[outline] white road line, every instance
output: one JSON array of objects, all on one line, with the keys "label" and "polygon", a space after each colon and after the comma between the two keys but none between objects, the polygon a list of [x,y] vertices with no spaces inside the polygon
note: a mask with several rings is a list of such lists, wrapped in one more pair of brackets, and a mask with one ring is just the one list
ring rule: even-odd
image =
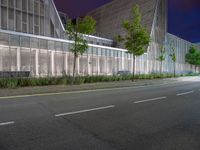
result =
[{"label": "white road line", "polygon": [[88,112],[100,110],[112,108],[116,107],[114,106],[116,105],[111,105],[109,106],[108,106],[96,108],[83,110],[71,112],[66,113],[56,114],[55,117],[58,117],[70,115],[83,113]]},{"label": "white road line", "polygon": [[121,87],[111,88],[98,89],[90,90],[74,91],[63,92],[47,93],[36,94],[24,95],[7,96],[0,97],[0,100],[9,99],[24,98],[33,97],[48,96],[60,95],[71,94],[79,94],[83,93],[96,92],[102,92],[107,91],[120,90],[131,89],[135,89],[149,87],[158,87],[168,85],[175,84],[179,82],[180,81],[176,81],[172,83],[171,82],[167,83],[151,85],[148,85],[134,86]]},{"label": "white road line", "polygon": [[161,97],[149,99],[138,101],[133,102],[136,104],[141,103],[153,101],[166,99],[168,97],[163,96],[165,97]]},{"label": "white road line", "polygon": [[0,123],[0,126],[4,126],[14,124],[16,122],[13,121],[9,121],[11,122],[4,122]]},{"label": "white road line", "polygon": [[180,96],[189,94],[194,93],[194,91],[190,91],[188,92],[180,93],[176,94],[176,96]]},{"label": "white road line", "polygon": [[132,89],[147,87],[145,86],[135,86],[137,87],[131,86],[127,86],[129,87],[112,88],[98,89],[91,90],[75,91],[62,92],[48,93],[37,94],[23,95],[10,96],[6,96],[0,97],[0,100],[4,99],[8,99],[23,98],[33,97],[46,96],[51,96],[58,95],[73,94],[79,94],[83,93],[96,92],[112,91],[115,90]]}]

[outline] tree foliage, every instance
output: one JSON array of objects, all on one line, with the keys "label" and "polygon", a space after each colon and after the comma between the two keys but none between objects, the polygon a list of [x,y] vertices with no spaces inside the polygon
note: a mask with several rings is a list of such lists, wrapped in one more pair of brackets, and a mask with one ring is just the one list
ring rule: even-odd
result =
[{"label": "tree foliage", "polygon": [[165,52],[166,50],[164,46],[161,46],[160,51],[160,57],[159,55],[158,60],[162,62],[165,61]]},{"label": "tree foliage", "polygon": [[136,55],[134,56],[138,56],[143,55],[146,50],[147,46],[148,46],[150,41],[150,37],[149,33],[148,33],[146,28],[144,27],[143,26],[141,22],[141,13],[138,5],[134,5],[133,7],[132,14],[132,18],[129,20],[125,20],[123,23],[123,27],[126,31],[127,33],[125,37],[124,36],[125,46],[129,53]]},{"label": "tree foliage", "polygon": [[176,77],[176,63],[177,59],[176,54],[176,50],[172,42],[170,45],[170,48],[171,52],[169,56],[170,56],[172,61],[173,61],[174,71],[174,77]]},{"label": "tree foliage", "polygon": [[160,48],[160,54],[158,58],[158,61],[160,61],[160,75],[162,73],[162,69],[163,61],[165,61],[165,56],[166,48],[162,45]]},{"label": "tree foliage", "polygon": [[174,63],[175,63],[177,59],[176,56],[175,47],[171,47],[172,53],[170,55],[171,58]]},{"label": "tree foliage", "polygon": [[87,16],[83,18],[78,18],[76,21],[76,23],[73,23],[72,20],[69,20],[66,27],[66,32],[70,40],[74,41],[71,46],[70,49],[70,50],[74,55],[73,75],[72,82],[73,83],[75,75],[76,65],[76,60],[78,56],[83,54],[88,48],[88,43],[85,37],[89,34],[91,34],[95,33],[95,30],[96,22],[92,17],[88,16]]},{"label": "tree foliage", "polygon": [[95,33],[95,30],[96,22],[92,17],[88,16],[87,16],[82,19],[80,18],[77,19],[76,23],[73,23],[72,20],[69,20],[66,27],[66,32],[69,37],[70,41],[71,40],[75,42],[73,43],[70,50],[77,55],[82,54],[87,50],[88,46],[87,40],[86,40],[84,36]]},{"label": "tree foliage", "polygon": [[188,53],[186,54],[185,58],[187,63],[188,63],[195,66],[195,68],[200,65],[200,52],[195,46],[191,46]]},{"label": "tree foliage", "polygon": [[[118,37],[118,41],[123,42],[124,42],[125,48],[129,51],[127,52],[133,55],[134,62],[133,60],[133,66],[135,66],[135,59],[136,57],[144,54],[147,49],[148,46],[150,41],[150,34],[148,33],[146,28],[142,25],[141,20],[141,14],[140,9],[138,5],[134,5],[132,11],[132,18],[129,20],[125,20],[122,25],[126,32],[126,35],[124,36],[119,35]],[[135,71],[135,67],[133,67],[133,81],[134,79]]]}]

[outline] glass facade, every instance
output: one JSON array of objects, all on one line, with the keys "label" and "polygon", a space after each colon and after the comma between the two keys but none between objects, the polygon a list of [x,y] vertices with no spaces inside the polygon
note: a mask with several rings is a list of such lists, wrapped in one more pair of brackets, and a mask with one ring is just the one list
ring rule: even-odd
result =
[{"label": "glass facade", "polygon": [[59,19],[59,17],[54,7],[52,0],[1,0],[0,3],[0,12],[1,16],[0,23],[0,27],[1,29],[13,31],[27,33],[31,34],[47,36],[59,38],[63,38],[64,36],[64,29],[62,24]]},{"label": "glass facade", "polygon": [[[30,72],[31,76],[43,77],[46,76],[53,76],[72,75],[73,65],[73,54],[69,51],[72,41],[64,40],[64,39],[49,38],[42,36],[34,36],[30,34],[20,34],[20,35],[16,32],[8,32],[0,29],[0,71],[25,71]],[[79,75],[108,75],[117,74],[118,71],[125,69],[131,71],[131,67],[130,63],[126,63],[122,66],[122,61],[130,62],[130,56],[125,58],[121,57],[123,52],[125,54],[126,50],[103,46],[90,44],[88,51],[82,55],[77,59],[77,68],[76,73]]]}]

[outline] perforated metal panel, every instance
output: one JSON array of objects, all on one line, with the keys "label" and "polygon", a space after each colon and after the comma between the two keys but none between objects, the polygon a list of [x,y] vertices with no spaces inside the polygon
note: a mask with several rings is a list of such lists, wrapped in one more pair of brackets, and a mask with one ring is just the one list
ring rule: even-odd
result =
[{"label": "perforated metal panel", "polygon": [[40,35],[51,36],[50,31],[50,22],[52,23],[53,27],[53,37],[62,38],[64,38],[64,29],[57,13],[57,11],[52,0],[2,0],[0,2],[0,12],[1,16],[0,27],[2,29],[27,33],[38,35]]}]

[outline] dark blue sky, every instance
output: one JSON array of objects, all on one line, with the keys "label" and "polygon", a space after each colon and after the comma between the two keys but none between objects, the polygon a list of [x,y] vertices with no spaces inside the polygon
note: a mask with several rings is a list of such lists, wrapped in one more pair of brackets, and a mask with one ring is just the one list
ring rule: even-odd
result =
[{"label": "dark blue sky", "polygon": [[[200,0],[169,0],[168,21],[168,32],[169,32],[185,39],[192,42],[200,42]],[[75,17],[83,15],[89,11],[93,9],[111,1],[112,0],[54,0],[58,9],[59,10],[65,12],[71,17]]]}]

